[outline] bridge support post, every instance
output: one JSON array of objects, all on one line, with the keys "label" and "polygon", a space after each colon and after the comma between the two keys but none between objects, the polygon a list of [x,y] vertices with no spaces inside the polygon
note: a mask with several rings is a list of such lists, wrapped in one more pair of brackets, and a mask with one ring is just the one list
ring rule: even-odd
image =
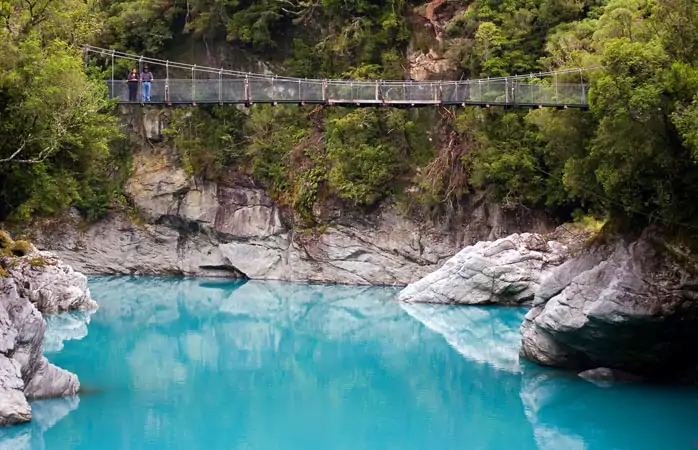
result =
[{"label": "bridge support post", "polygon": [[508,77],[505,77],[505,105],[509,106],[509,84]]},{"label": "bridge support post", "polygon": [[249,84],[249,78],[248,76],[245,77],[244,88],[245,106],[250,106],[251,104],[251,100]]},{"label": "bridge support post", "polygon": [[142,98],[143,92],[143,83],[141,75],[143,72],[143,56],[140,56],[139,63],[139,86],[138,95],[141,99],[141,103],[142,103],[143,97]]},{"label": "bridge support post", "polygon": [[585,106],[588,102],[586,101],[585,86],[583,80],[582,70],[580,67],[579,71],[580,77],[581,95],[580,104],[581,106]]},{"label": "bridge support post", "polygon": [[192,65],[192,77],[191,92],[191,96],[192,104],[196,106],[196,92],[195,75],[195,71],[196,65]]},{"label": "bridge support post", "polygon": [[438,87],[438,100],[440,105],[443,105],[443,81],[441,80],[439,80]]},{"label": "bridge support post", "polygon": [[169,60],[167,60],[166,63],[166,68],[165,89],[165,102],[168,106],[171,105],[170,97],[169,84]]},{"label": "bridge support post", "polygon": [[111,58],[111,87],[110,98],[116,98],[114,90],[114,55],[115,51],[113,50],[112,49]]},{"label": "bridge support post", "polygon": [[322,100],[323,104],[327,104],[328,99],[327,98],[327,80],[323,78],[321,87],[322,91]]},{"label": "bridge support post", "polygon": [[224,69],[220,68],[219,73],[219,80],[218,86],[219,90],[218,95],[219,105],[223,105],[222,86],[222,78],[223,70]]}]

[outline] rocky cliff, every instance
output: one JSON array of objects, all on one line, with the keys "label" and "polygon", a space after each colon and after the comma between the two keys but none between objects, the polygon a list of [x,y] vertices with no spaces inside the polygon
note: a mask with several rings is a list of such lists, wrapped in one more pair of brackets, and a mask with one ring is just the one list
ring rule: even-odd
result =
[{"label": "rocky cliff", "polygon": [[424,223],[401,214],[395,206],[385,205],[369,215],[363,214],[352,215],[339,208],[332,209],[328,226],[311,230],[300,229],[292,214],[274,202],[265,189],[243,174],[232,170],[215,183],[190,177],[181,167],[166,143],[159,142],[168,113],[153,107],[140,114],[126,108],[121,116],[147,141],[135,156],[132,175],[125,188],[138,216],[114,213],[102,221],[85,226],[78,214],[53,223],[45,223],[34,230],[34,240],[42,248],[56,252],[60,257],[80,271],[91,274],[175,274],[340,283],[401,285],[417,280],[437,268],[460,249],[483,239],[495,239],[520,230],[545,231],[551,227],[543,215],[505,210],[497,205],[486,202],[483,195],[473,194],[470,199],[468,221],[456,227]]},{"label": "rocky cliff", "polygon": [[43,354],[44,350],[43,339],[46,325],[41,314],[75,309],[88,310],[96,308],[96,303],[90,297],[86,277],[64,264],[51,253],[38,252],[33,248],[27,247],[20,251],[28,253],[18,257],[9,252],[2,252],[13,256],[0,255],[0,266],[2,270],[0,278],[0,426],[29,421],[32,413],[27,399],[69,396],[75,395],[80,387],[75,375],[49,363]]}]

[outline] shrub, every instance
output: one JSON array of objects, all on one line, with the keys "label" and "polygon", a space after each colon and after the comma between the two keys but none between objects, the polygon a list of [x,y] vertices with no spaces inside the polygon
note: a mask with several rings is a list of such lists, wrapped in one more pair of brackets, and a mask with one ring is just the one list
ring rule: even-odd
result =
[{"label": "shrub", "polygon": [[25,256],[32,253],[34,249],[32,245],[28,242],[24,240],[18,240],[12,245],[11,252],[14,256],[21,257]]},{"label": "shrub", "polygon": [[33,257],[28,259],[28,263],[33,267],[45,267],[48,265],[50,265],[48,261],[44,258],[40,256],[36,256],[38,257]]}]

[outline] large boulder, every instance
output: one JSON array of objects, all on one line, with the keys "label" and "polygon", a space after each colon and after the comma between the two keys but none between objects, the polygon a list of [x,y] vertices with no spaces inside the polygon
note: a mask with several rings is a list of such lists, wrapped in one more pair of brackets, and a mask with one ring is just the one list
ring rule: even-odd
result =
[{"label": "large boulder", "polygon": [[543,272],[562,263],[569,256],[568,247],[556,241],[546,241],[540,234],[525,233],[512,235],[492,242],[482,242],[466,247],[445,263],[442,267],[416,282],[409,285],[399,293],[398,300],[413,302],[480,305],[485,304],[521,304],[532,300],[537,289]]},{"label": "large boulder", "polygon": [[537,293],[533,307],[528,313],[522,326],[522,356],[539,364],[580,369],[604,367],[659,377],[695,367],[698,356],[698,278],[688,269],[687,254],[655,237],[652,231],[647,231],[637,239],[623,239],[595,244],[574,258],[549,272],[545,277]]}]

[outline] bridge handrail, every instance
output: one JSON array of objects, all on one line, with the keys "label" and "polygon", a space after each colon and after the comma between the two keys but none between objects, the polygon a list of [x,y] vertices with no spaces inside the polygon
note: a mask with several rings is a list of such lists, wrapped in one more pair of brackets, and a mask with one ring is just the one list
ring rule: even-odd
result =
[{"label": "bridge handrail", "polygon": [[456,84],[514,80],[523,79],[533,79],[568,74],[573,74],[596,70],[603,68],[602,66],[595,66],[584,68],[573,68],[519,75],[481,78],[462,80],[437,80],[417,81],[395,80],[339,80],[307,79],[296,77],[279,76],[270,74],[263,74],[188,64],[127,53],[115,50],[85,45],[84,50],[86,54],[94,53],[113,58],[125,59],[145,63],[164,66],[173,69],[185,69],[189,71],[214,74],[220,76],[224,75],[248,79],[273,79],[281,81],[321,83],[350,82],[380,83],[386,85],[413,83],[423,83],[428,84],[439,83],[443,85]]}]

